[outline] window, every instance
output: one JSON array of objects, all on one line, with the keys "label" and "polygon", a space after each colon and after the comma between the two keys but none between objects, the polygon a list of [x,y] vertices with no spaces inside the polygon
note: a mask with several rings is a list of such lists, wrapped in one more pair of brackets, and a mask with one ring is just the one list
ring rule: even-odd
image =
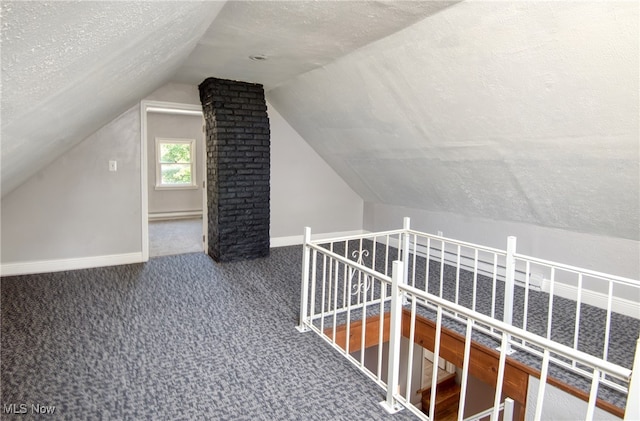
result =
[{"label": "window", "polygon": [[174,139],[156,138],[156,154],[157,158],[156,167],[156,189],[166,189],[197,188],[195,177],[195,139]]}]

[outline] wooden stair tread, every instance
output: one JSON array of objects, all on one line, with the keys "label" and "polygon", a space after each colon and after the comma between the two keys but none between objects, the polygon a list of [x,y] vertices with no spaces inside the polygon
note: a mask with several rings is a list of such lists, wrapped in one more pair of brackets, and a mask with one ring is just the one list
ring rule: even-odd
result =
[{"label": "wooden stair tread", "polygon": [[449,373],[444,377],[438,380],[437,387],[438,388],[443,388],[446,386],[452,385],[456,385],[456,374],[455,372],[453,373]]},{"label": "wooden stair tread", "polygon": [[[450,386],[443,388],[436,388],[436,407],[440,404],[444,404],[451,400],[458,400],[460,395],[461,389],[460,385],[456,385]],[[431,394],[430,390],[423,393],[423,400],[430,401]]]},{"label": "wooden stair tread", "polygon": [[[438,378],[437,383],[437,387],[445,386],[451,384],[455,384],[456,373],[448,373],[443,370],[439,370]],[[422,394],[427,391],[430,391],[431,385],[429,385],[421,389],[420,389],[415,393]]]},{"label": "wooden stair tread", "polygon": [[436,413],[434,417],[436,421],[457,421],[458,411],[458,405],[454,406],[452,406],[442,411]]},{"label": "wooden stair tread", "polygon": [[[455,381],[455,373],[451,378],[447,378],[436,387],[436,400],[434,417],[438,420],[443,420],[456,419],[458,411],[461,388]],[[422,392],[422,404],[423,412],[428,414],[430,405],[431,393],[430,387]]]}]

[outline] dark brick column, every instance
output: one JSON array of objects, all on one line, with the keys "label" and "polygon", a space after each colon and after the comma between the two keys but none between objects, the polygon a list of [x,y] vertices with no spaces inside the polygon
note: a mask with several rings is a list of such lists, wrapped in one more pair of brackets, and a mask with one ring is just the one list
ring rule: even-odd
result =
[{"label": "dark brick column", "polygon": [[270,193],[270,129],[263,85],[213,78],[208,78],[199,85],[200,97],[206,122],[208,219],[209,255],[215,260],[221,262],[264,257],[269,255]]}]

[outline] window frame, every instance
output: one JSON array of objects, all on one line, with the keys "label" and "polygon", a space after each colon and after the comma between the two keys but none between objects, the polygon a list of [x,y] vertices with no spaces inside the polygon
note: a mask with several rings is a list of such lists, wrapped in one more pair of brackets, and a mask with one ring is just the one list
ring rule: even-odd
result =
[{"label": "window frame", "polygon": [[[197,152],[196,154],[196,139],[178,138],[171,138],[155,137],[156,159],[156,175],[155,190],[181,190],[198,189],[196,167]],[[190,148],[190,153],[191,179],[191,183],[187,184],[163,184],[161,175],[162,171],[162,165],[172,165],[170,164],[161,162],[161,144],[188,144]]]}]

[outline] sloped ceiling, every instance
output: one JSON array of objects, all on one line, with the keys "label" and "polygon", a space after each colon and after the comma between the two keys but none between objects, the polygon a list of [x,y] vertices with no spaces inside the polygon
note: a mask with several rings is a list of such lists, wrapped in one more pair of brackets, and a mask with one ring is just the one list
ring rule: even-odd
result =
[{"label": "sloped ceiling", "polygon": [[[227,3],[215,22],[203,36],[193,52],[173,77],[173,81],[198,85],[209,76],[260,83],[268,90],[299,75],[332,62],[358,48],[385,37],[460,1],[400,1],[396,0],[376,1],[333,1],[297,0],[293,1],[231,1]],[[250,56],[263,56],[268,60],[261,62],[251,61]]]},{"label": "sloped ceiling", "polygon": [[[276,2],[254,1],[181,1],[177,2],[153,1],[2,1],[2,155],[1,184],[3,197],[70,148],[169,80],[197,85],[210,76],[262,83],[267,89],[307,71],[330,62],[359,47],[397,31],[458,1],[424,2],[385,1],[280,1]],[[268,63],[250,61],[249,55],[267,55]]]},{"label": "sloped ceiling", "polygon": [[[639,240],[640,234],[638,2],[505,1],[501,2],[468,0],[463,2],[415,1],[173,2],[2,2],[2,187],[3,195],[53,159],[168,80],[196,85],[209,76],[264,83],[269,101],[358,194],[369,201]],[[266,61],[252,61],[249,56],[266,56]]]},{"label": "sloped ceiling", "polygon": [[79,142],[168,80],[187,57],[223,6],[225,2],[150,2],[140,1],[116,2],[54,1],[46,2],[2,1],[2,167],[1,171],[3,196]]},{"label": "sloped ceiling", "polygon": [[639,35],[637,2],[466,2],[446,9],[388,37],[279,86],[267,93],[270,101],[289,122],[366,201],[507,221],[514,221],[581,232],[638,240],[640,227],[639,126]]}]

